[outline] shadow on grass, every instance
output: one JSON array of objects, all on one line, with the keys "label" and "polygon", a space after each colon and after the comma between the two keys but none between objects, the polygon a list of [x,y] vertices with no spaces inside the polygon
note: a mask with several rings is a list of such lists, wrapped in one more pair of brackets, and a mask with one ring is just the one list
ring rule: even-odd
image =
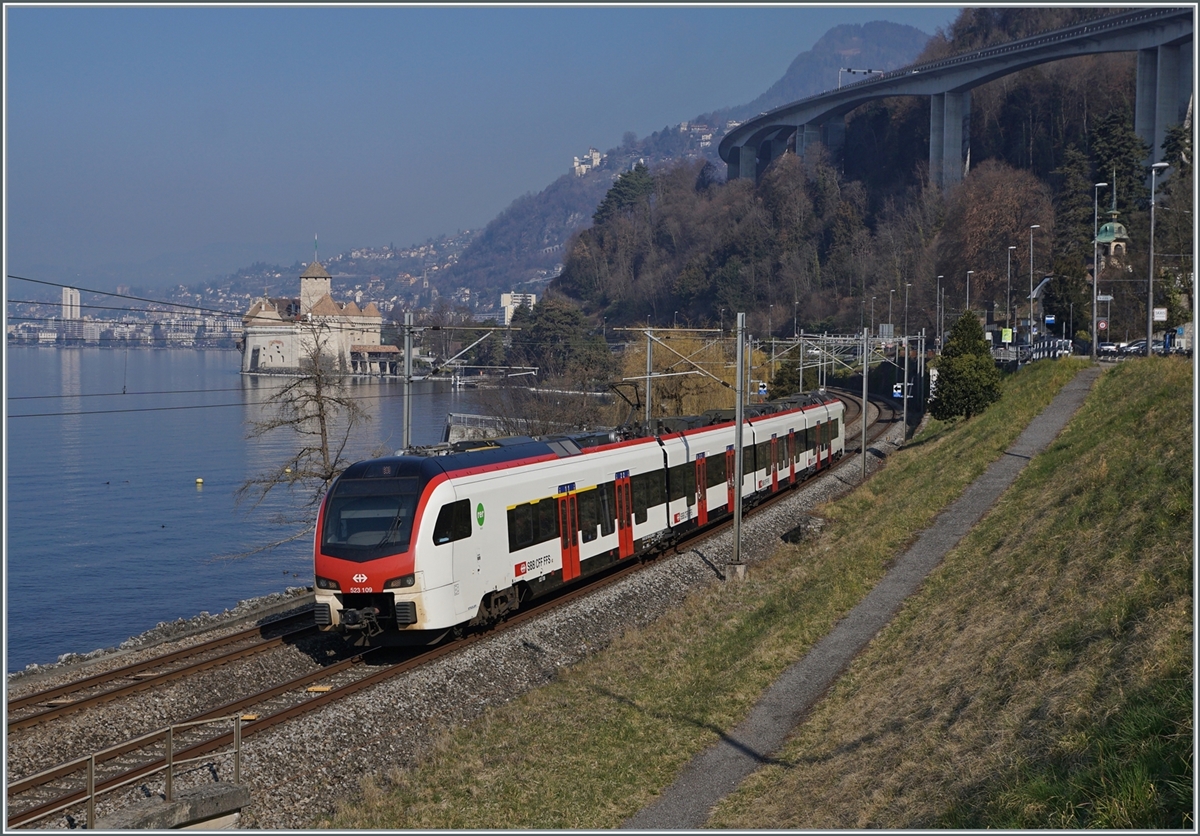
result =
[{"label": "shadow on grass", "polygon": [[752,759],[760,765],[768,765],[789,768],[791,764],[759,752],[739,741],[724,730],[704,721],[685,716],[648,711],[629,698],[599,686],[589,686],[589,690],[634,710],[643,715],[660,721],[684,723],[695,728],[712,732],[723,742]]}]

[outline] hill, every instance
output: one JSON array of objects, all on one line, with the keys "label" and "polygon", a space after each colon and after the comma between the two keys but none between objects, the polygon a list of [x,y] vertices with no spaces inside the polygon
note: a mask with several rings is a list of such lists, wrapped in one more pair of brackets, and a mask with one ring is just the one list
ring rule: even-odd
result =
[{"label": "hill", "polygon": [[867,75],[839,73],[840,69],[867,70],[894,70],[914,62],[928,44],[930,36],[915,27],[883,21],[835,26],[819,39],[812,49],[799,54],[782,77],[763,94],[747,104],[729,109],[721,113],[728,119],[743,121],[760,113],[818,93],[838,87],[839,77],[844,84],[862,80]]},{"label": "hill", "polygon": [[[1025,472],[835,685],[793,739],[718,809],[708,825],[726,828],[830,828],[1031,827],[1187,828],[1192,826],[1192,367],[1173,358],[1132,361],[1104,374],[1064,432]],[[651,800],[690,758],[737,724],[767,685],[829,630],[881,577],[891,559],[1001,453],[1083,364],[1042,361],[1006,380],[1003,400],[975,420],[948,425],[934,422],[864,486],[819,511],[828,522],[821,534],[798,544],[781,544],[768,564],[756,564],[744,585],[715,585],[539,688],[448,734],[433,752],[345,806],[334,827],[441,828],[615,827]]]},{"label": "hill", "polygon": [[782,77],[769,90],[748,104],[697,116],[684,126],[668,126],[640,140],[628,133],[624,145],[607,151],[600,166],[580,177],[568,172],[538,194],[527,194],[516,200],[486,227],[482,235],[466,249],[458,263],[437,280],[444,296],[459,287],[469,287],[473,293],[495,294],[532,283],[535,290],[556,276],[571,236],[591,224],[592,215],[616,176],[641,159],[652,169],[684,160],[706,160],[725,170],[715,150],[730,119],[741,119],[837,85],[837,67],[893,69],[915,60],[930,38],[915,27],[879,21],[873,23],[835,26],[809,50],[799,54]]}]

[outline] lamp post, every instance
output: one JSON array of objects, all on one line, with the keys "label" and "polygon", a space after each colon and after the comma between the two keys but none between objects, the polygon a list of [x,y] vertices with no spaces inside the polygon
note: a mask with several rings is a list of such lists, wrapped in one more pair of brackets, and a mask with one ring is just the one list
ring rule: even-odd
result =
[{"label": "lamp post", "polygon": [[1028,334],[1028,344],[1032,350],[1033,324],[1033,275],[1034,267],[1033,244],[1033,230],[1040,228],[1040,224],[1034,224],[1030,226],[1030,243],[1029,247],[1030,261],[1030,280]]},{"label": "lamp post", "polygon": [[876,297],[872,295],[871,300],[871,309],[870,328],[870,332],[873,339],[874,336],[874,304]]},{"label": "lamp post", "polygon": [[1108,186],[1108,182],[1094,183],[1094,224],[1093,259],[1092,306],[1091,346],[1091,358],[1094,363],[1097,359],[1098,332],[1097,327],[1097,304],[1098,284],[1100,273],[1100,268],[1098,258],[1098,188]]},{"label": "lamp post", "polygon": [[674,311],[673,320],[673,328],[678,328],[677,324],[678,310]]},{"label": "lamp post", "polygon": [[942,299],[941,280],[945,277],[942,275],[937,275],[937,296],[935,300],[935,325],[937,329],[937,335],[939,354],[941,348],[943,332],[942,327],[942,320],[943,308]]},{"label": "lamp post", "polygon": [[[894,297],[895,289],[891,289],[889,292],[889,309],[888,322],[891,326],[893,322],[892,311],[892,301]],[[892,336],[894,336],[894,328],[893,332]]]},{"label": "lamp post", "polygon": [[1014,245],[1008,247],[1007,287],[1006,306],[1006,322],[1010,330],[1012,325],[1011,318],[1011,259],[1012,253],[1017,247]]},{"label": "lamp post", "polygon": [[969,301],[970,279],[971,274],[976,271],[968,270],[966,276],[966,311],[969,312],[970,310]]},{"label": "lamp post", "polygon": [[904,325],[904,333],[906,337],[908,334],[908,306],[909,288],[911,288],[911,283],[906,283],[905,288],[905,302]]},{"label": "lamp post", "polygon": [[1155,193],[1156,179],[1159,172],[1169,166],[1165,161],[1152,164],[1152,189],[1150,205],[1150,234],[1149,257],[1148,297],[1146,352],[1147,357],[1152,356],[1153,310],[1154,239],[1155,227]]}]

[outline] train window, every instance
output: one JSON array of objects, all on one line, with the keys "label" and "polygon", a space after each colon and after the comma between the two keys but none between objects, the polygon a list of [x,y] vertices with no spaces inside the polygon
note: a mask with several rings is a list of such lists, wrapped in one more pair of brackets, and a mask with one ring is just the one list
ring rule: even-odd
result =
[{"label": "train window", "polygon": [[591,542],[597,538],[601,512],[599,498],[600,491],[593,489],[578,492],[578,506],[579,526],[583,542]]},{"label": "train window", "polygon": [[706,465],[707,487],[711,488],[724,484],[726,480],[726,455],[722,452],[706,459]]},{"label": "train window", "polygon": [[433,529],[433,541],[435,545],[443,544],[471,537],[471,523],[470,502],[467,498],[442,506]]},{"label": "train window", "polygon": [[633,476],[631,480],[632,495],[635,523],[645,523],[648,518],[648,509],[662,504],[666,501],[664,488],[662,471],[652,471]]},{"label": "train window", "polygon": [[788,446],[789,440],[788,436],[782,436],[777,439],[777,465],[780,470],[785,469],[788,465]]},{"label": "train window", "polygon": [[599,509],[600,531],[601,536],[611,535],[616,529],[616,516],[615,487],[613,482],[607,482],[597,488]]},{"label": "train window", "polygon": [[743,476],[749,475],[754,473],[756,469],[755,464],[755,448],[752,444],[743,448]]},{"label": "train window", "polygon": [[340,478],[328,499],[321,536],[321,552],[328,555],[354,561],[365,561],[402,551],[408,548],[419,492],[419,483],[417,478],[387,479],[374,478],[350,480]]},{"label": "train window", "polygon": [[764,441],[755,445],[756,469],[770,470],[771,457],[770,442]]},{"label": "train window", "polygon": [[831,429],[830,439],[837,439],[840,435],[840,419],[835,418],[830,421]]},{"label": "train window", "polygon": [[670,468],[668,472],[668,496],[671,501],[686,498],[688,505],[694,505],[696,500],[695,466],[695,462],[686,462]]},{"label": "train window", "polygon": [[675,501],[683,498],[686,494],[686,486],[685,471],[695,466],[690,463],[685,463],[668,468],[668,501]]},{"label": "train window", "polygon": [[534,544],[556,539],[559,534],[557,503],[550,498],[539,501],[516,506],[508,510],[508,531],[510,552],[514,552]]},{"label": "train window", "polygon": [[508,531],[510,552],[514,552],[533,544],[533,521],[532,506],[528,504],[523,504],[508,510]]}]

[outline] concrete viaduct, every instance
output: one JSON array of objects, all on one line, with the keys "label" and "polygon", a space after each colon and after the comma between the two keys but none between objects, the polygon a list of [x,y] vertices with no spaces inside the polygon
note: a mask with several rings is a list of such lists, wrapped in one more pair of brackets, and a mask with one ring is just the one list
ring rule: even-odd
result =
[{"label": "concrete viaduct", "polygon": [[930,96],[930,178],[944,188],[961,182],[969,156],[969,130],[971,89],[990,81],[1042,63],[1107,52],[1137,51],[1135,131],[1152,149],[1147,164],[1159,161],[1167,128],[1184,120],[1192,92],[1194,7],[1152,7],[1103,17],[1084,23],[928,63],[912,65],[776,108],[738,126],[719,143],[719,154],[728,166],[727,179],[759,177],[770,162],[792,147],[802,156],[806,146],[819,141],[836,154],[844,145],[846,113],[870,101],[895,95]]}]

